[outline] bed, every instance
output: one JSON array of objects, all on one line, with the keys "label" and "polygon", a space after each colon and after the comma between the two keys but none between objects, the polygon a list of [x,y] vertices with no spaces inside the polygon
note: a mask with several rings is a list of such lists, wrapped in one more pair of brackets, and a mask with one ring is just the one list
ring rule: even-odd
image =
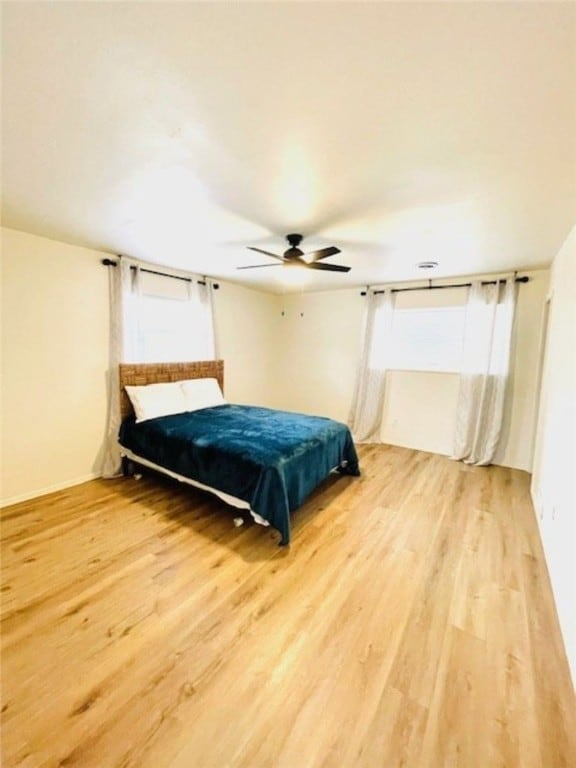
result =
[{"label": "bed", "polygon": [[[221,395],[224,390],[224,365],[222,360],[189,363],[151,364],[120,364],[121,424],[119,441],[123,458],[158,471],[215,494],[232,506],[249,510],[258,523],[271,526],[280,532],[282,545],[289,544],[291,536],[290,516],[332,471],[355,476],[360,474],[356,451],[348,426],[324,417],[303,415],[266,408],[226,403]],[[138,421],[133,406],[134,393],[154,390],[148,385],[172,383],[174,389],[196,388],[214,379],[218,382],[221,401],[208,401],[208,406],[180,412],[178,403],[169,414]]]}]

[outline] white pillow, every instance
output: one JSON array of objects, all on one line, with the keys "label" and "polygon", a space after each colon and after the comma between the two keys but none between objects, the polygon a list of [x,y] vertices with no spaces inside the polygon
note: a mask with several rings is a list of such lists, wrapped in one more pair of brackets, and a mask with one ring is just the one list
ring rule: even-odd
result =
[{"label": "white pillow", "polygon": [[170,382],[145,385],[141,386],[125,386],[126,391],[133,405],[136,417],[136,423],[162,416],[188,411],[186,398],[180,382]]},{"label": "white pillow", "polygon": [[186,411],[192,411],[225,404],[227,403],[223,396],[218,381],[214,378],[199,378],[197,379],[184,380],[180,382],[186,402]]}]

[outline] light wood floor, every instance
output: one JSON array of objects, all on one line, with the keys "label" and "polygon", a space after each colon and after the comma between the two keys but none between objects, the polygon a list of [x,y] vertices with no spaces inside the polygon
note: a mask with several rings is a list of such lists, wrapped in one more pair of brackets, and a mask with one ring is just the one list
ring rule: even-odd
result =
[{"label": "light wood floor", "polygon": [[3,768],[113,768],[551,768],[576,766],[575,705],[525,473],[501,468],[469,468],[444,458],[400,448],[374,446],[361,448],[362,478],[330,478],[295,516],[291,549],[277,548],[275,534],[254,524],[233,528],[233,510],[195,490],[161,479],[97,481],[3,510],[3,740]]}]

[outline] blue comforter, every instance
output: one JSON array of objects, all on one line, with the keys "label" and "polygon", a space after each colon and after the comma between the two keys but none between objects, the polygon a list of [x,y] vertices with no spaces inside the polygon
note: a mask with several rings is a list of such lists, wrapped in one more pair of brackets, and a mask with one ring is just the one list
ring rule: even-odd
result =
[{"label": "blue comforter", "polygon": [[324,417],[310,416],[257,407],[227,404],[197,411],[155,418],[136,425],[134,418],[124,420],[120,432],[120,443],[138,456],[183,476],[207,485],[248,502],[251,508],[281,533],[283,545],[290,542],[290,515],[334,468],[349,475],[359,475],[358,459],[350,432],[345,425]]}]

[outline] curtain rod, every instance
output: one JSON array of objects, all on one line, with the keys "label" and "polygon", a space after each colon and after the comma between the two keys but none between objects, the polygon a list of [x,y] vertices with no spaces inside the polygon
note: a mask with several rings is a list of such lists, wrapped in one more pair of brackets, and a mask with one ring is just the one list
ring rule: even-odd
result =
[{"label": "curtain rod", "polygon": [[[401,288],[394,288],[390,289],[391,293],[421,290],[428,290],[450,288],[471,287],[472,283],[470,281],[465,283],[451,284],[433,285]],[[497,279],[499,280],[481,281],[481,285],[493,285],[505,282],[505,279]],[[531,279],[527,276],[514,278],[516,283],[527,283]],[[381,294],[385,292],[383,289],[374,291],[375,294]],[[366,296],[369,291],[362,291],[360,296]]]},{"label": "curtain rod", "polygon": [[[153,270],[147,268],[141,267],[141,271],[146,273],[153,274],[187,282],[194,282],[193,278],[170,274],[159,271]],[[118,262],[108,258],[105,258],[101,260],[102,265],[117,267]],[[219,289],[219,283],[213,283],[212,286],[215,290]],[[203,285],[207,284],[205,280],[199,280],[197,284]],[[131,264],[130,269],[135,270],[137,267]]]}]

